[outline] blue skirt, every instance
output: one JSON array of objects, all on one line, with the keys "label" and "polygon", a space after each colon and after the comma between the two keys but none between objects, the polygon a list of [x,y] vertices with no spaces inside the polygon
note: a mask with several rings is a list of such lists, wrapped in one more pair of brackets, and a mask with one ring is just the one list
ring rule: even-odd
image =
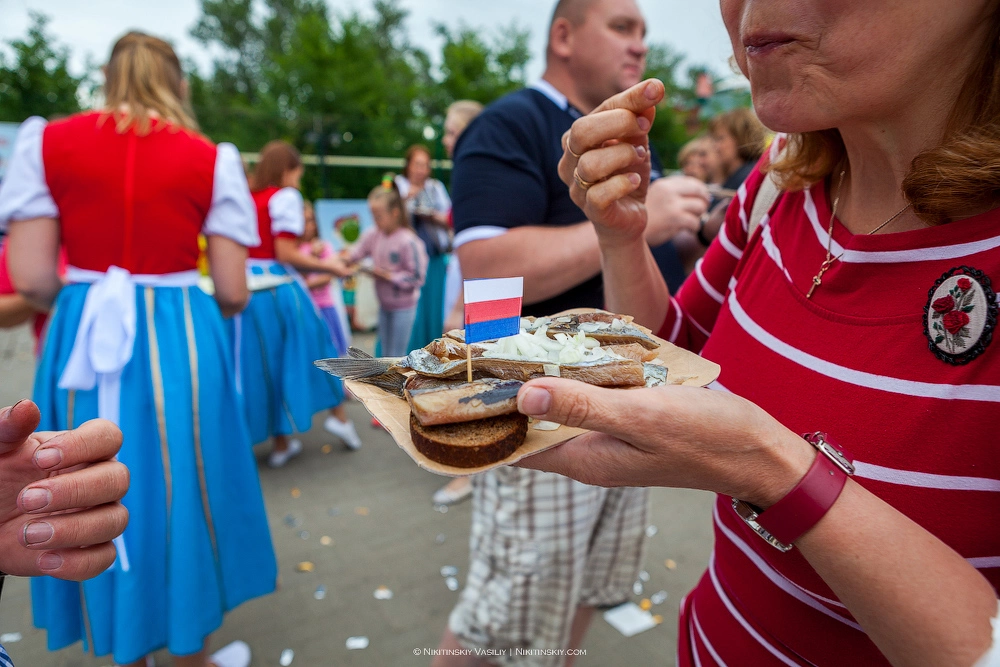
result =
[{"label": "blue skirt", "polygon": [[[277,567],[254,457],[235,384],[230,347],[219,309],[213,299],[195,287],[136,287],[137,328],[133,356],[122,372],[120,421],[124,439],[118,459],[130,469],[131,486],[123,501],[131,516],[124,537],[131,567],[124,573],[118,563],[99,576],[82,584],[45,577],[32,579],[32,602],[35,625],[46,630],[49,650],[60,649],[79,640],[97,655],[112,653],[116,662],[123,665],[164,647],[177,656],[200,651],[206,637],[221,625],[224,613],[248,600],[274,591]],[[76,284],[62,289],[49,325],[35,380],[34,399],[41,411],[41,430],[70,429],[98,416],[98,391],[63,391],[56,386],[72,349],[88,286]]]},{"label": "blue skirt", "polygon": [[445,255],[437,255],[430,258],[426,274],[426,279],[419,298],[416,315],[408,347],[410,351],[421,348],[442,335],[445,317],[445,308],[444,304],[445,294],[446,260]]},{"label": "blue skirt", "polygon": [[[314,413],[338,406],[344,400],[343,388],[340,381],[314,366],[314,360],[338,356],[331,340],[329,331],[306,291],[297,281],[254,293],[247,308],[239,317],[227,320],[234,347],[239,353],[239,379],[252,443],[256,444],[276,435],[286,435],[310,430]],[[285,274],[282,266],[275,264],[269,270],[277,275]]]}]

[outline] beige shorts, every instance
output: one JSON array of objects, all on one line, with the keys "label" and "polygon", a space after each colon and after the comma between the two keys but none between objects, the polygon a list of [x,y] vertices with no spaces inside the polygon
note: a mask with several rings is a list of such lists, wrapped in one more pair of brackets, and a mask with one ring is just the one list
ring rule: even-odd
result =
[{"label": "beige shorts", "polygon": [[573,616],[578,606],[610,606],[626,601],[641,568],[647,520],[648,490],[633,488],[607,489],[585,485],[558,475],[504,466],[474,477],[470,567],[466,585],[449,619],[449,629],[466,649],[496,649],[506,657],[490,657],[496,664],[557,665],[565,663],[565,656],[516,656],[514,649],[564,649],[568,646]]}]

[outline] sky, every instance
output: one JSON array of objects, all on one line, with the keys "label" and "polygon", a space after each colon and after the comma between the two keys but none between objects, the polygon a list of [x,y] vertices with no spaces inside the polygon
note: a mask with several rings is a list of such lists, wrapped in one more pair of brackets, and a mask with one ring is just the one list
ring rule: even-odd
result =
[{"label": "sky", "polygon": [[[201,0],[0,0],[0,42],[26,35],[30,11],[40,11],[51,17],[50,30],[62,44],[70,47],[72,55],[71,67],[78,73],[82,72],[88,55],[94,63],[104,63],[114,40],[129,29],[139,29],[171,40],[182,59],[192,58],[203,71],[209,71],[213,55],[188,34],[200,14]],[[433,34],[433,24],[438,21],[455,28],[461,23],[477,29],[495,30],[508,26],[514,20],[531,31],[532,58],[528,68],[529,80],[538,78],[542,73],[544,42],[554,0],[506,0],[499,2],[484,0],[402,0],[401,5],[410,11],[407,24],[411,41],[434,57],[440,51],[440,39]],[[647,19],[649,42],[666,43],[687,56],[687,65],[706,65],[721,75],[729,75],[728,59],[731,47],[722,23],[717,0],[637,0]],[[371,0],[327,0],[334,14],[352,11],[370,12]]]}]

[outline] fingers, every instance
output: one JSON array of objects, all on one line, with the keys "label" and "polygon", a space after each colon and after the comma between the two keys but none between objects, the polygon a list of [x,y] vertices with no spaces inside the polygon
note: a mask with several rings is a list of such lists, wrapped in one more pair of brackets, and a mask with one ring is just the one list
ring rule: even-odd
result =
[{"label": "fingers", "polygon": [[639,116],[625,109],[613,109],[585,116],[575,121],[571,129],[564,137],[564,149],[571,149],[573,154],[581,155],[587,151],[601,147],[608,141],[645,136],[651,126],[651,121],[643,116]]},{"label": "fingers", "polygon": [[128,490],[129,482],[129,471],[123,464],[111,461],[104,461],[81,469],[49,477],[34,483],[23,489],[18,498],[18,507],[26,513],[43,513],[88,508],[120,500]]},{"label": "fingers", "polygon": [[579,159],[576,169],[579,178],[587,182],[594,183],[600,182],[612,175],[643,163],[647,156],[648,151],[645,146],[636,146],[629,143],[621,143],[615,145],[588,151]]},{"label": "fingers", "polygon": [[639,486],[644,485],[634,471],[646,468],[656,469],[648,460],[649,455],[614,437],[599,433],[592,432],[577,437],[558,446],[521,459],[514,466],[561,474],[589,485],[609,487],[618,486]]},{"label": "fingers", "polygon": [[[641,177],[633,172],[614,176],[592,186],[582,194],[585,202],[583,208],[587,211],[605,211],[614,204],[634,192],[641,184]],[[600,219],[604,216],[598,215],[593,217]],[[579,184],[574,186],[579,188]]]},{"label": "fingers", "polygon": [[20,539],[22,545],[30,549],[44,549],[48,550],[85,547],[109,542],[123,532],[127,526],[129,514],[126,508],[121,504],[116,502],[78,512],[51,515],[27,521],[21,530]]},{"label": "fingers", "polygon": [[625,91],[606,100],[593,111],[600,112],[612,109],[622,109],[627,110],[635,114],[639,114],[655,107],[665,97],[665,88],[663,83],[657,79],[649,79],[633,86]]},{"label": "fingers", "polygon": [[38,408],[32,401],[24,399],[7,408],[0,410],[0,454],[5,453],[21,445],[39,424],[40,416]]},{"label": "fingers", "polygon": [[118,453],[122,442],[122,432],[110,421],[97,419],[86,422],[76,429],[55,434],[45,433],[36,434],[42,443],[35,452],[34,459],[37,466],[43,470],[51,472],[68,469],[81,464],[110,460]]},{"label": "fingers", "polygon": [[627,439],[629,431],[635,426],[634,410],[638,391],[626,391],[607,389],[575,381],[555,378],[543,378],[526,383],[518,392],[518,410],[526,415],[573,427],[596,431]]},{"label": "fingers", "polygon": [[79,549],[66,549],[49,551],[39,554],[36,560],[37,574],[42,574],[66,580],[81,581],[95,577],[105,571],[114,563],[116,556],[115,548],[110,541],[93,546]]}]

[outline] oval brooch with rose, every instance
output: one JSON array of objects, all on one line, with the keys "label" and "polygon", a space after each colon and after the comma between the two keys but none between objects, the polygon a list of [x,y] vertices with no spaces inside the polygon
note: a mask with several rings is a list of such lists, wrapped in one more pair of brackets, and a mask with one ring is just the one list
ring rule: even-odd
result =
[{"label": "oval brooch with rose", "polygon": [[940,277],[930,290],[925,308],[925,333],[929,342],[929,348],[939,359],[954,365],[966,364],[982,354],[991,341],[998,314],[997,296],[992,288],[990,278],[977,269],[962,266],[950,270]]}]

